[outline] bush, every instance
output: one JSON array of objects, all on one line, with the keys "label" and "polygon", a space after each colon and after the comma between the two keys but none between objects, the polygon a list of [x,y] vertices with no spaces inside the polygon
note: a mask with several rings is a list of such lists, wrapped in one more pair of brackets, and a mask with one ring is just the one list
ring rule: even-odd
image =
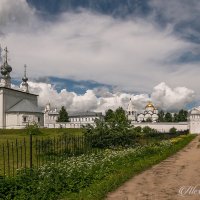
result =
[{"label": "bush", "polygon": [[138,127],[135,127],[134,130],[139,133],[143,132],[142,131],[142,129],[139,125]]},{"label": "bush", "polygon": [[42,133],[39,128],[39,125],[35,122],[31,124],[27,124],[25,128],[26,130],[26,132],[27,134],[38,135]]},{"label": "bush", "polygon": [[157,130],[153,129],[148,126],[146,126],[142,128],[142,131],[145,136],[148,136],[153,137],[158,135],[159,133],[158,134]]},{"label": "bush", "polygon": [[169,131],[169,133],[174,134],[178,133],[177,132],[177,129],[174,127],[172,127]]}]

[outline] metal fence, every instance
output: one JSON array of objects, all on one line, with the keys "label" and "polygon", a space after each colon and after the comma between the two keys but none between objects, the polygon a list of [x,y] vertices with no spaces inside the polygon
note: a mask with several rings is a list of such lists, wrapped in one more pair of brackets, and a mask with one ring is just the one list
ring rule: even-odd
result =
[{"label": "metal fence", "polygon": [[0,176],[15,176],[17,172],[21,169],[25,169],[37,168],[49,162],[57,163],[57,164],[68,157],[80,155],[84,153],[88,153],[92,151],[97,151],[93,148],[91,148],[90,142],[87,141],[84,136],[65,136],[55,137],[52,139],[40,139],[34,138],[31,134],[28,140],[26,137],[22,140],[17,139],[11,142],[7,141],[7,143],[1,145],[0,150]]}]

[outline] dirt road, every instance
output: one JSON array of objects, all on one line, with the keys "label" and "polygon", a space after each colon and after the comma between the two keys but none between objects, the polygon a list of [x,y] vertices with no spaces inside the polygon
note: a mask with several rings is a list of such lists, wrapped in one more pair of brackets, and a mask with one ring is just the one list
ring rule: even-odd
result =
[{"label": "dirt road", "polygon": [[173,156],[167,159],[138,175],[134,177],[127,182],[116,190],[115,192],[111,193],[107,196],[107,200],[200,200],[200,136],[198,136],[186,147],[182,150]]}]

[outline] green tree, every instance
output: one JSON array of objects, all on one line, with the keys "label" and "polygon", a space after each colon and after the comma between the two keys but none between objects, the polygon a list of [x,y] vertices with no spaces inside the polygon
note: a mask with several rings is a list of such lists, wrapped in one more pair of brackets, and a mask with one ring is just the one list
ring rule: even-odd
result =
[{"label": "green tree", "polygon": [[164,121],[167,122],[172,122],[173,120],[172,114],[168,112],[165,114]]},{"label": "green tree", "polygon": [[124,128],[129,128],[130,126],[130,122],[127,117],[126,114],[125,110],[121,107],[120,107],[117,109],[116,110],[114,114],[114,118],[113,118],[116,124],[115,123],[115,128],[117,124],[118,127],[119,126],[123,127]]},{"label": "green tree", "polygon": [[59,112],[59,116],[57,121],[60,122],[69,122],[69,119],[68,114],[64,106],[62,106],[60,111]]},{"label": "green tree", "polygon": [[159,110],[158,117],[158,122],[164,122],[165,118],[164,120],[165,114],[163,110],[161,110],[160,112]]},{"label": "green tree", "polygon": [[179,122],[179,115],[176,113],[175,112],[173,119],[174,122]]},{"label": "green tree", "polygon": [[187,121],[188,111],[182,109],[182,110],[179,111],[178,116],[179,122],[183,122]]},{"label": "green tree", "polygon": [[107,110],[105,114],[105,118],[104,118],[106,122],[110,121],[110,119],[111,121],[114,115],[114,111],[112,109],[108,109],[110,110]]},{"label": "green tree", "polygon": [[137,136],[137,132],[130,126],[130,122],[127,118],[126,113],[121,107],[117,109],[115,110],[117,111],[113,111],[112,118],[111,116],[107,122],[103,120],[96,120],[95,125],[94,127],[90,125],[85,126],[84,129],[84,133],[88,142],[92,142],[92,146],[100,148],[116,146],[123,146],[130,145],[135,143],[135,137]]}]

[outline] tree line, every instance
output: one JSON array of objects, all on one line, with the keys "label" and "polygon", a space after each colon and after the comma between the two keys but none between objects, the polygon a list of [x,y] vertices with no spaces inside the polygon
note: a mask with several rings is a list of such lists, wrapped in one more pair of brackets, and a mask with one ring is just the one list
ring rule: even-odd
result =
[{"label": "tree line", "polygon": [[188,111],[182,109],[176,113],[172,114],[173,113],[167,112],[165,113],[163,110],[159,111],[158,116],[158,122],[186,122],[187,120],[188,115]]},{"label": "tree line", "polygon": [[[167,112],[165,113],[163,110],[159,111],[158,116],[158,122],[185,122],[187,121],[188,111],[182,109],[176,113],[172,114],[173,113]],[[125,114],[125,110],[122,109],[124,108],[120,108],[116,110],[116,112],[111,109],[107,110],[105,114],[105,118],[104,118],[106,122],[108,122],[112,121],[114,117],[119,117],[121,118],[123,116],[123,117],[126,115],[119,115],[121,114],[119,113],[124,113]],[[69,117],[65,107],[63,106],[62,106],[59,112],[58,120],[56,121],[61,122],[69,122]]]}]

